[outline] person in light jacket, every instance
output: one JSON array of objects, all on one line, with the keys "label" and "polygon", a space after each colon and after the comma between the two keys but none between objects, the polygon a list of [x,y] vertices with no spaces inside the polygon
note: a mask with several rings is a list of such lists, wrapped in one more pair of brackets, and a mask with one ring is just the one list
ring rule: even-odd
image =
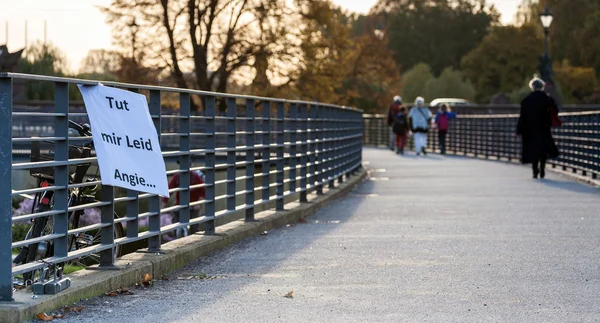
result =
[{"label": "person in light jacket", "polygon": [[421,153],[426,154],[427,139],[427,135],[429,131],[429,127],[431,122],[432,114],[428,107],[424,106],[425,100],[421,97],[417,97],[415,101],[415,106],[410,110],[409,115],[409,119],[411,124],[411,128],[414,135],[414,140],[415,148],[417,155],[420,155]]}]

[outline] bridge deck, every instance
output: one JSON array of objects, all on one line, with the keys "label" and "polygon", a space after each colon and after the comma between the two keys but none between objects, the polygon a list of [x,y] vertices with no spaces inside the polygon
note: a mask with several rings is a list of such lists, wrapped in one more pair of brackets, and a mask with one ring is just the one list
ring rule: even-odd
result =
[{"label": "bridge deck", "polygon": [[[400,157],[381,149],[364,149],[364,158],[372,177],[350,195],[321,210],[306,223],[272,231],[269,235],[250,239],[184,268],[170,277],[206,274],[215,279],[159,281],[154,287],[131,296],[97,298],[89,300],[82,315],[69,317],[66,321],[181,322],[207,321],[216,322],[413,322],[509,321],[534,322],[592,321],[600,317],[600,261],[598,255],[600,240],[600,191],[552,173],[543,181],[530,179],[530,169],[518,165],[454,157]],[[282,297],[292,289],[294,299]]]}]

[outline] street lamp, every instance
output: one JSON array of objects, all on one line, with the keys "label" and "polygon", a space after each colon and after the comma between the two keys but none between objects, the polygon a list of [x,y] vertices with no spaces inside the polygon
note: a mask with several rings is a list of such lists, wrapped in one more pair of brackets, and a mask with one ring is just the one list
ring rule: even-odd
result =
[{"label": "street lamp", "polygon": [[552,72],[551,63],[549,55],[548,42],[549,32],[549,28],[552,23],[553,19],[552,15],[549,11],[548,5],[546,5],[544,12],[540,15],[540,19],[543,27],[544,28],[545,40],[544,55],[540,63],[540,74],[542,78],[545,82],[551,81],[551,76]]},{"label": "street lamp", "polygon": [[381,24],[378,24],[376,28],[375,28],[373,32],[376,38],[380,40],[383,40],[385,33]]},{"label": "street lamp", "polygon": [[540,15],[540,19],[544,28],[545,38],[545,56],[548,56],[548,42],[549,28],[553,20],[553,17],[549,10],[548,6],[546,5],[544,13]]}]

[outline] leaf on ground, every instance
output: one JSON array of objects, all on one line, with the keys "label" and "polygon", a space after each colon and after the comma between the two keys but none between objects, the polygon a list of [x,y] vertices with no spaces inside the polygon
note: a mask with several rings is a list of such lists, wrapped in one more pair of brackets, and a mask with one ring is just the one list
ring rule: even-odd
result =
[{"label": "leaf on ground", "polygon": [[128,289],[124,288],[120,288],[119,290],[118,288],[116,292],[121,295],[131,295],[135,294]]},{"label": "leaf on ground", "polygon": [[169,279],[166,275],[162,275],[161,278],[163,280],[169,280]]},{"label": "leaf on ground", "polygon": [[72,306],[64,308],[65,312],[72,312],[79,313],[85,308],[81,306]]},{"label": "leaf on ground", "polygon": [[36,315],[37,318],[42,321],[52,321],[54,318],[55,317],[51,315],[47,315],[46,313],[40,313]]},{"label": "leaf on ground", "polygon": [[118,296],[117,292],[116,292],[112,291],[114,292],[109,292],[105,293],[106,296],[113,297]]},{"label": "leaf on ground", "polygon": [[285,295],[284,296],[284,297],[289,298],[293,298],[294,296],[294,292],[293,290],[291,291]]},{"label": "leaf on ground", "polygon": [[61,319],[65,317],[65,315],[63,314],[56,314],[55,313],[54,318]]},{"label": "leaf on ground", "polygon": [[139,283],[135,283],[135,287],[137,288],[141,287],[141,284]]},{"label": "leaf on ground", "polygon": [[142,280],[142,283],[149,282],[152,280],[152,279],[151,275],[147,273],[148,274],[145,274]]},{"label": "leaf on ground", "polygon": [[141,280],[141,284],[145,286],[145,287],[149,287],[152,283],[152,279],[151,275],[147,273],[148,274],[145,274],[142,281]]}]

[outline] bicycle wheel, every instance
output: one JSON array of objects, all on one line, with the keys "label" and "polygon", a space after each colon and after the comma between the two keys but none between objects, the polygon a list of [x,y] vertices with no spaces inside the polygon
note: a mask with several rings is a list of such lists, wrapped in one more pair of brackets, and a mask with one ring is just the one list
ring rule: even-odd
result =
[{"label": "bicycle wheel", "polygon": [[[29,263],[49,257],[52,255],[52,242],[47,242],[37,243],[29,245],[26,259],[21,264]],[[53,216],[36,218],[30,234],[29,239],[37,238],[46,235],[53,233],[54,229],[54,220]],[[42,277],[42,269],[24,273],[23,278],[25,282],[29,281],[32,283],[39,281]],[[47,279],[53,276],[54,272],[54,267],[50,267],[43,278]]]},{"label": "bicycle wheel", "polygon": [[[101,230],[97,229],[76,234],[71,237],[69,248],[69,250],[77,250],[93,246],[101,243]],[[70,261],[69,266],[86,267],[100,263],[100,254],[93,254]],[[124,230],[121,223],[114,223],[114,239],[118,239],[124,237]],[[80,220],[80,214],[73,216],[72,223],[75,229],[96,223],[82,224]],[[114,258],[116,259],[122,255],[122,249],[120,245],[114,246]],[[115,220],[119,218],[118,214],[114,212],[114,218]],[[75,270],[79,268],[71,268],[68,270]]]}]

